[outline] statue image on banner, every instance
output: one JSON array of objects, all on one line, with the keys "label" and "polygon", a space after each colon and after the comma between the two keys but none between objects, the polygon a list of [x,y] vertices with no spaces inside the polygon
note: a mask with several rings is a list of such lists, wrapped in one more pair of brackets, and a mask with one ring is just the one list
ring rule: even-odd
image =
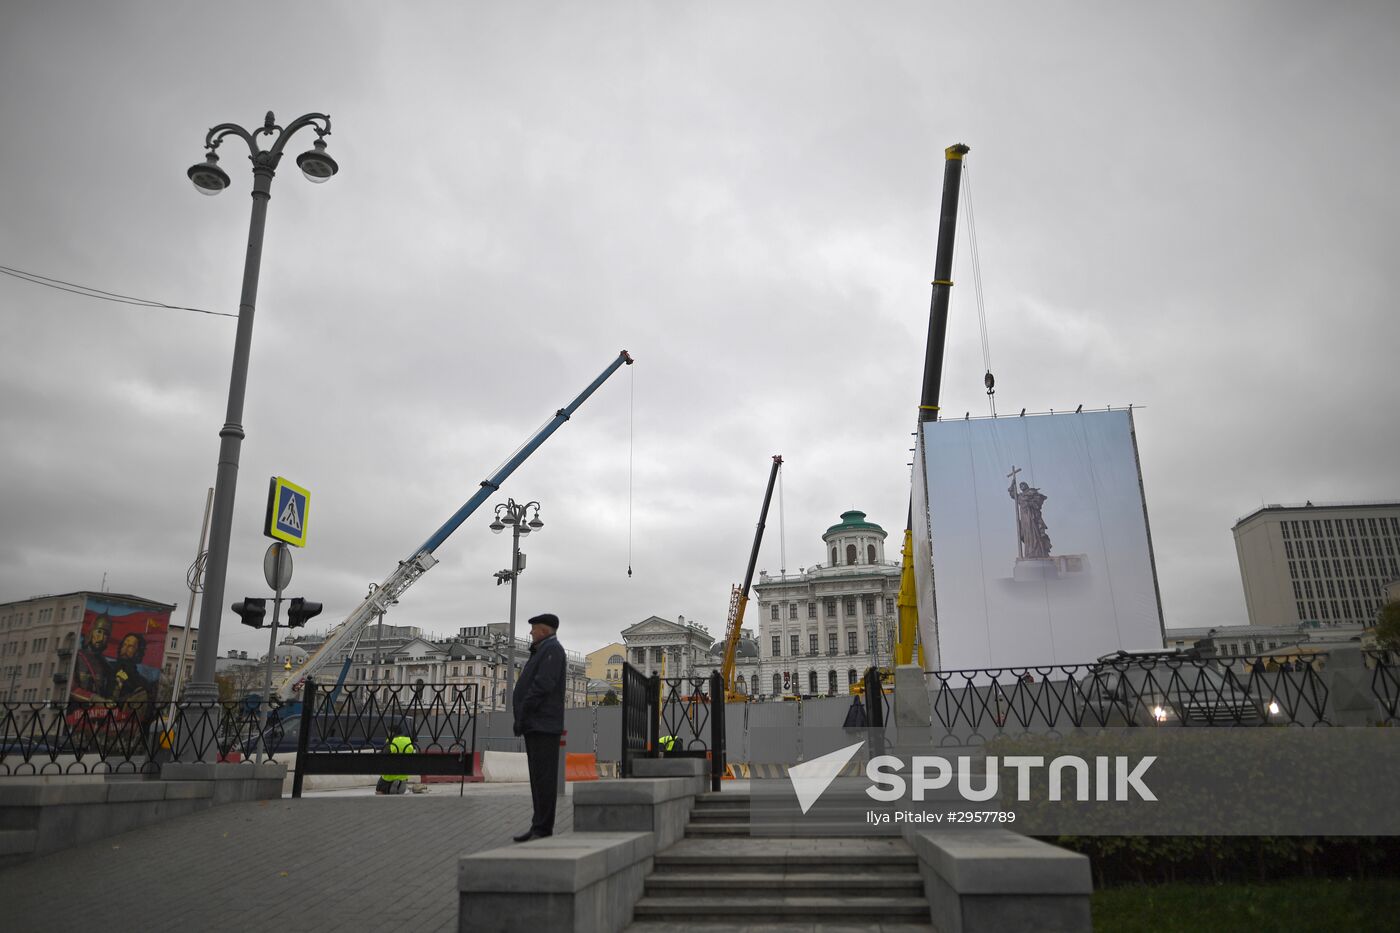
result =
[{"label": "statue image on banner", "polygon": [[1013,464],[1011,471],[1007,476],[1010,480],[1008,494],[1015,504],[1018,547],[1018,553],[1012,576],[1015,581],[1024,582],[1057,579],[1066,574],[1075,575],[1084,573],[1088,567],[1087,554],[1052,555],[1052,544],[1043,512],[1048,496],[1025,481],[1017,482],[1017,476],[1023,471]]},{"label": "statue image on banner", "polygon": [[1132,411],[1121,410],[927,421],[920,426],[913,491],[915,573],[919,589],[920,632],[932,669],[947,671],[1083,663],[1120,649],[1161,649],[1164,637]]},{"label": "statue image on banner", "polygon": [[1016,476],[1021,470],[1013,465],[1009,477],[1012,481],[1007,493],[1016,502],[1019,551],[1018,558],[1049,558],[1052,547],[1042,509],[1048,497],[1037,488],[1031,487],[1025,482],[1020,482],[1018,493]]}]

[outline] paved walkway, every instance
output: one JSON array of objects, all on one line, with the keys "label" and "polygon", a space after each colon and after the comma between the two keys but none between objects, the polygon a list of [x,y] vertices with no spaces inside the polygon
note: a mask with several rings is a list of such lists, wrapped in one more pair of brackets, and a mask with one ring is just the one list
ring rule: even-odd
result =
[{"label": "paved walkway", "polygon": [[[457,786],[433,785],[429,794],[377,798],[368,791],[333,792],[308,797],[226,805],[0,869],[0,930],[54,933],[137,933],[268,930],[307,933],[457,930],[457,856],[511,844],[511,836],[529,827],[531,808],[528,785],[475,784],[459,798]],[[556,833],[572,829],[572,801],[560,800]]]}]

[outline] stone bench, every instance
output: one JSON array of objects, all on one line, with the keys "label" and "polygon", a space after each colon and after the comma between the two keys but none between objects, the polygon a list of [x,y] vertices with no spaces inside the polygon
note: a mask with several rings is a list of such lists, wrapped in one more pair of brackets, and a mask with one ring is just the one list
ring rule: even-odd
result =
[{"label": "stone bench", "polygon": [[1092,881],[1089,858],[1007,830],[946,831],[908,829],[904,836],[916,852],[934,926],[942,933],[986,933],[1026,929],[1059,933],[1090,933],[1092,926],[1090,904]]},{"label": "stone bench", "polygon": [[615,933],[631,923],[636,902],[642,897],[645,877],[652,871],[656,837],[650,832],[575,832],[465,856],[459,860],[458,879],[459,898],[458,929],[464,933],[503,933],[528,930],[537,933]]}]

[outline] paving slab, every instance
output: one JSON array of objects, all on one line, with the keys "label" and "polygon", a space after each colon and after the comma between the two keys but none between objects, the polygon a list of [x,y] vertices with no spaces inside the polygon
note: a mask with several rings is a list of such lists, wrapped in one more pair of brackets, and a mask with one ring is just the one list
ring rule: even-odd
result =
[{"label": "paving slab", "polygon": [[[457,930],[457,873],[459,856],[511,844],[511,836],[529,827],[531,808],[528,784],[506,787],[477,784],[459,797],[456,786],[435,785],[430,794],[394,796],[348,795],[233,803],[182,816],[0,869],[0,893],[5,929],[84,933],[96,930],[185,933],[192,930],[238,933],[280,918],[302,932],[407,930],[446,933]],[[572,797],[559,801],[556,834],[572,830]]]}]

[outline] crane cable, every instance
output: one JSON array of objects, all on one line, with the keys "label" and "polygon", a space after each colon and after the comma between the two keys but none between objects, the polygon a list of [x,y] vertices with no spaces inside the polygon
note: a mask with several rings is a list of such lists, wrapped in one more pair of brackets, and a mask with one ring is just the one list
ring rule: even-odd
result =
[{"label": "crane cable", "polygon": [[635,363],[631,368],[631,376],[629,396],[629,468],[628,501],[628,560],[627,575],[629,579],[633,576],[632,561],[633,502],[634,468],[635,377],[636,367]]},{"label": "crane cable", "polygon": [[980,252],[976,236],[975,217],[972,201],[970,173],[967,164],[963,166],[962,193],[968,225],[970,252],[973,270],[973,280],[985,374],[984,380],[991,416],[996,417],[995,396],[995,378],[991,369],[989,341],[980,264]]}]

